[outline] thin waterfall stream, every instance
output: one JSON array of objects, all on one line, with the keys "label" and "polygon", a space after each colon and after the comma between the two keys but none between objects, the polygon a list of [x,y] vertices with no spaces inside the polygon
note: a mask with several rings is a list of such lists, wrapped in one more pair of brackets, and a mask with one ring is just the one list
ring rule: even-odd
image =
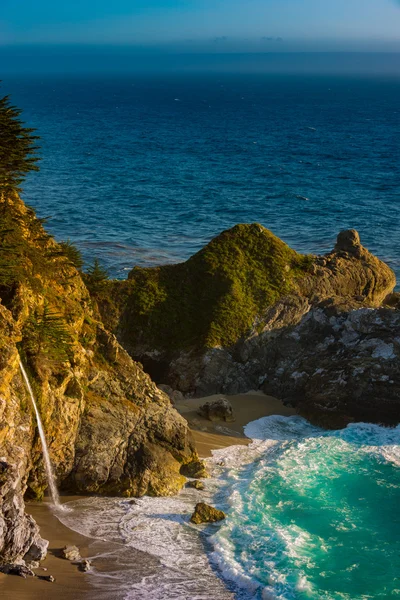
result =
[{"label": "thin waterfall stream", "polygon": [[35,399],[29,380],[28,376],[20,359],[19,364],[27,390],[28,390],[36,416],[38,428],[42,446],[45,469],[50,491],[51,498],[53,503],[56,508],[61,508],[61,504],[54,474],[50,458],[45,434],[39,411]]}]

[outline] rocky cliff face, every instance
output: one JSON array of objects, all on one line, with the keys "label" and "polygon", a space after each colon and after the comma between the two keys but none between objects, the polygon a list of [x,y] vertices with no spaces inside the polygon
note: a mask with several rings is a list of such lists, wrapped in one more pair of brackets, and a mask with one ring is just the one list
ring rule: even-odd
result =
[{"label": "rocky cliff face", "polygon": [[26,486],[27,474],[31,463],[30,452],[34,437],[30,410],[27,404],[21,380],[12,385],[15,374],[18,370],[18,354],[16,348],[18,335],[10,313],[0,305],[0,464],[0,563],[22,563],[25,557],[31,549],[40,548],[45,552],[47,545],[40,537],[38,527],[32,518],[25,514],[23,496]]},{"label": "rocky cliff face", "polygon": [[24,514],[23,494],[40,499],[46,487],[41,448],[31,405],[20,375],[18,361],[21,356],[28,371],[41,413],[51,457],[60,486],[69,490],[135,496],[144,494],[165,495],[177,492],[186,479],[180,474],[181,467],[198,459],[186,422],[173,408],[169,399],[130,357],[94,314],[90,297],[79,273],[73,264],[68,247],[58,245],[44,231],[41,223],[14,193],[0,204],[0,463],[0,561],[18,561],[38,540],[38,530],[32,519]]},{"label": "rocky cliff face", "polygon": [[297,324],[270,331],[246,340],[236,346],[234,351],[220,348],[209,351],[203,360],[196,377],[199,394],[214,391],[230,394],[256,389],[279,397],[297,409],[299,413],[318,425],[335,430],[355,421],[375,422],[394,426],[400,422],[400,312],[391,308],[342,310],[341,306],[333,306],[312,308]]}]

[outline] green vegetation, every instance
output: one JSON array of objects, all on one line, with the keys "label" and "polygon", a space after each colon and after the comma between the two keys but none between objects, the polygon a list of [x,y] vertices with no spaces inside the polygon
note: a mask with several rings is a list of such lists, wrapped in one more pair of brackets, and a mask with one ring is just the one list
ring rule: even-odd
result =
[{"label": "green vegetation", "polygon": [[[48,271],[51,267],[50,254],[47,248],[47,242],[52,238],[42,230],[43,220],[37,219],[31,209],[24,214],[10,208],[10,203],[4,202],[0,206],[0,296],[2,288],[11,288],[19,283],[30,282],[35,288],[35,279],[38,274]],[[26,235],[29,229],[29,237]]]},{"label": "green vegetation", "polygon": [[102,267],[98,259],[95,259],[93,265],[89,267],[87,271],[84,275],[84,281],[91,294],[95,295],[101,293],[105,289],[108,278],[108,273],[106,269]]},{"label": "green vegetation", "polygon": [[19,118],[22,111],[10,104],[9,97],[6,96],[0,99],[0,197],[7,197],[7,194],[13,191],[17,191],[26,174],[32,171],[39,170],[36,164],[38,159],[35,155],[36,148],[35,143],[38,137],[33,134],[34,130],[30,128],[25,127]]},{"label": "green vegetation", "polygon": [[84,264],[81,252],[70,240],[68,240],[59,243],[60,254],[66,257],[67,261],[73,266],[79,270],[81,270]]},{"label": "green vegetation", "polygon": [[66,326],[63,316],[52,310],[46,302],[41,308],[36,308],[29,317],[24,327],[22,344],[24,349],[28,355],[35,356],[36,359],[45,357],[51,360],[68,360],[70,348],[72,344],[72,340],[69,332]]},{"label": "green vegetation", "polygon": [[151,268],[135,268],[129,275],[129,281],[108,288],[107,293],[112,295],[115,305],[119,304],[121,316],[119,328],[125,342],[132,346],[167,350],[224,346],[230,346],[243,336],[250,333],[265,310],[295,286],[297,279],[305,275],[310,266],[311,258],[297,253],[269,231],[258,224],[240,224],[221,234],[185,263]]}]

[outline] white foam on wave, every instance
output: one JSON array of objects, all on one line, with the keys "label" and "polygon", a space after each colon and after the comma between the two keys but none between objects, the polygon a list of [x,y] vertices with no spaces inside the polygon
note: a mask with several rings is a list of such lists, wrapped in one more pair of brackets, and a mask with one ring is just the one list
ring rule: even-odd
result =
[{"label": "white foam on wave", "polygon": [[[91,498],[70,503],[70,512],[60,519],[68,527],[85,535],[111,544],[112,550],[101,557],[107,559],[106,578],[111,579],[109,593],[114,598],[120,597],[126,600],[150,599],[155,600],[233,600],[234,596],[217,574],[209,561],[205,546],[213,527],[208,528],[206,532],[190,523],[189,518],[197,501],[211,499],[219,485],[210,482],[209,491],[201,493],[192,489],[186,489],[178,496],[167,498],[153,498],[145,497],[133,500],[126,500],[111,498]],[[129,561],[132,550],[146,554],[141,568],[134,554]],[[99,584],[100,591],[104,586],[104,578]],[[99,557],[94,556],[94,566]]]}]

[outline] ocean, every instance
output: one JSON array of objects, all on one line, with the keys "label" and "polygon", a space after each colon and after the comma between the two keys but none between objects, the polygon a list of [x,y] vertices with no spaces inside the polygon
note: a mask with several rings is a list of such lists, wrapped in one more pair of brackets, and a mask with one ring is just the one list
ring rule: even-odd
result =
[{"label": "ocean", "polygon": [[[103,545],[94,554],[92,583],[99,599],[132,600],[387,600],[400,596],[400,519],[398,513],[400,493],[400,427],[392,429],[362,423],[349,425],[344,431],[328,432],[310,425],[304,418],[272,416],[250,423],[244,431],[253,440],[249,447],[236,446],[216,451],[208,463],[213,477],[205,482],[205,493],[185,488],[177,498],[143,498],[136,500],[91,498],[68,503],[71,512],[61,513],[61,521],[72,529],[96,539]],[[228,516],[223,524],[203,528],[189,524],[195,502],[209,501],[225,510]]]},{"label": "ocean", "polygon": [[183,71],[178,73],[64,74],[5,74],[1,87],[23,111],[23,117],[40,135],[41,172],[30,175],[24,186],[23,200],[37,209],[40,217],[50,217],[47,227],[58,240],[70,239],[81,249],[88,265],[97,257],[115,278],[124,278],[134,265],[151,265],[185,260],[221,231],[241,222],[260,222],[299,252],[324,253],[332,249],[338,232],[345,228],[357,228],[365,245],[400,273],[398,226],[400,222],[400,108],[400,75],[286,74],[256,72],[228,73]]},{"label": "ocean", "polygon": [[[374,74],[229,72],[182,70],[178,73],[58,74],[7,73],[1,87],[23,111],[24,120],[41,134],[41,171],[27,177],[22,197],[43,217],[50,216],[47,226],[57,240],[71,239],[81,250],[88,265],[97,257],[115,278],[124,278],[132,267],[185,260],[221,231],[241,222],[260,222],[299,252],[324,253],[332,249],[339,230],[356,227],[365,246],[389,263],[400,276],[399,218],[400,201],[400,76]],[[340,432],[324,432],[298,417],[270,417],[249,425],[245,433],[254,440],[249,448],[237,447],[216,452],[210,464],[213,474],[204,493],[186,489],[176,498],[107,499],[93,498],[70,503],[71,512],[60,515],[65,525],[100,540],[93,578],[99,599],[206,600],[345,600],[386,599],[400,597],[400,521],[397,513],[400,495],[400,430],[357,423]],[[204,498],[226,510],[228,518],[222,525],[201,531],[188,523],[195,502]]]}]

